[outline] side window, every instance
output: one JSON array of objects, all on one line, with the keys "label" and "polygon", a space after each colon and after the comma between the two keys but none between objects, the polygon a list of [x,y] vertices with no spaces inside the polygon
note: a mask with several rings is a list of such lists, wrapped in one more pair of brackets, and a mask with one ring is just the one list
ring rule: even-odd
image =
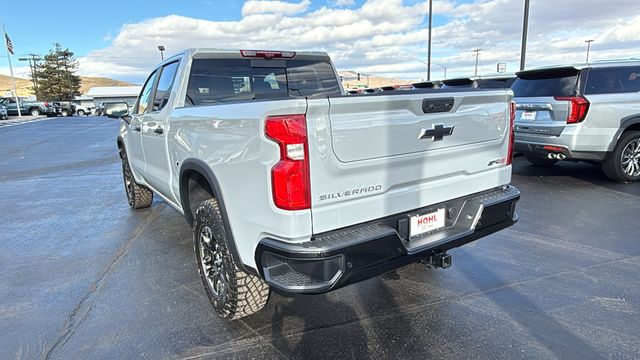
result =
[{"label": "side window", "polygon": [[179,62],[178,61],[171,63],[164,66],[159,78],[153,104],[153,111],[158,111],[162,109],[167,103],[169,99],[174,81],[175,76],[178,68]]},{"label": "side window", "polygon": [[598,94],[625,93],[636,92],[640,91],[640,67],[619,67],[615,68],[595,68],[590,70],[588,74],[587,83],[585,90],[585,94]]},{"label": "side window", "polygon": [[154,71],[147,80],[142,90],[138,100],[138,104],[136,109],[135,114],[142,114],[148,112],[148,106],[151,93],[154,84],[156,79],[157,71]]}]

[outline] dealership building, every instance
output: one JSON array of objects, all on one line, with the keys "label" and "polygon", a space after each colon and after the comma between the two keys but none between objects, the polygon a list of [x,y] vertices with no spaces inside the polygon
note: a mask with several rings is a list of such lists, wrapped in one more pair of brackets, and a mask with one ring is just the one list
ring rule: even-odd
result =
[{"label": "dealership building", "polygon": [[92,87],[83,97],[84,99],[91,98],[95,106],[99,106],[101,103],[122,102],[126,102],[131,106],[133,106],[141,90],[142,86],[116,86],[112,87]]}]

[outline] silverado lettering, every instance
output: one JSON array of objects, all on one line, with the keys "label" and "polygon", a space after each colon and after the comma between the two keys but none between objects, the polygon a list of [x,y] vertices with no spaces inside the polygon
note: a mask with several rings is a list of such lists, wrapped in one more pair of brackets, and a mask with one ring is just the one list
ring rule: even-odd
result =
[{"label": "silverado lettering", "polygon": [[326,194],[321,194],[318,199],[321,201],[351,196],[377,191],[382,190],[382,185],[370,185],[372,186],[350,189],[352,190],[348,190],[341,192],[337,192]]}]

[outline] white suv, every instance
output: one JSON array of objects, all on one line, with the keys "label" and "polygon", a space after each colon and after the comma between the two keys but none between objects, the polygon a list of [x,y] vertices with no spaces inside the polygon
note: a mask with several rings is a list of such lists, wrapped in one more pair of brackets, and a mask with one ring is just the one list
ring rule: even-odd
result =
[{"label": "white suv", "polygon": [[551,165],[560,160],[588,161],[600,163],[606,175],[615,181],[628,182],[640,180],[640,60],[628,60],[566,66],[547,67],[520,72],[512,87],[516,103],[516,150],[524,153],[529,161],[536,165]]}]

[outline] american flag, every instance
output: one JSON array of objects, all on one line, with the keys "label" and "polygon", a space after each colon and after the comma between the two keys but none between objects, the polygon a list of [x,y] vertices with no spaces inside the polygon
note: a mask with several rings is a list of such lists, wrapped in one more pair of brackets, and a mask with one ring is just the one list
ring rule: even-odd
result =
[{"label": "american flag", "polygon": [[5,36],[7,49],[10,54],[14,55],[14,50],[12,42],[7,33],[5,31]]}]

